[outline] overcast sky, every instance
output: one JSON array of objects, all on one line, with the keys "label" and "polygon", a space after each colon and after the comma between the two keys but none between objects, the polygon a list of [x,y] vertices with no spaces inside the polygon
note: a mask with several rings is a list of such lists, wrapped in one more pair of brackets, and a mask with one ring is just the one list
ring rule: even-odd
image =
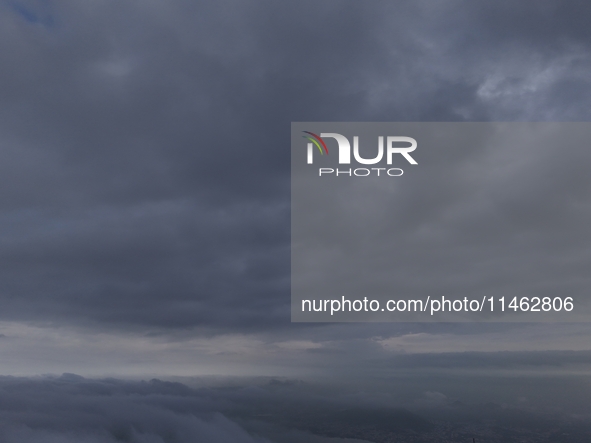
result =
[{"label": "overcast sky", "polygon": [[[591,5],[581,1],[408,1],[386,2],[332,1],[91,1],[77,2],[4,0],[0,6],[0,373],[11,376],[69,372],[90,376],[199,375],[203,374],[317,376],[338,373],[383,375],[400,354],[428,354],[428,360],[408,358],[401,365],[417,369],[451,364],[442,353],[471,352],[490,353],[492,359],[465,354],[454,364],[469,368],[545,368],[577,371],[589,364],[591,328],[588,324],[489,325],[475,324],[369,324],[311,325],[290,323],[290,121],[589,121],[591,116]],[[524,181],[516,195],[503,177],[490,176],[484,193],[490,206],[465,207],[461,216],[441,221],[441,233],[450,235],[503,209],[505,231],[533,229],[539,238],[555,237],[554,248],[565,260],[579,291],[588,290],[589,236],[585,228],[590,212],[589,154],[582,151],[573,159],[558,164],[561,187],[557,189],[538,176]],[[431,211],[415,211],[416,220],[438,226],[438,216],[457,203],[463,189],[450,186]],[[547,153],[518,166],[523,170],[551,171],[561,153]],[[474,240],[487,249],[502,232],[497,230],[488,237],[476,229]],[[530,272],[528,260],[514,264]],[[435,194],[419,189],[426,202]]]}]

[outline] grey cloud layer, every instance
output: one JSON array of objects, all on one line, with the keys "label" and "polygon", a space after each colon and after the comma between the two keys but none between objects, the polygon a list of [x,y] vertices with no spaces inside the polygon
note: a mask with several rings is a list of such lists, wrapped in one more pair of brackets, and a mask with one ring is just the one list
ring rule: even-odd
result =
[{"label": "grey cloud layer", "polygon": [[[187,379],[187,384],[156,380],[136,382],[113,379],[86,379],[73,374],[65,374],[60,377],[28,378],[0,377],[0,438],[7,443],[69,442],[98,443],[130,442],[135,443],[191,442],[195,441],[261,443],[276,441],[295,443],[347,443],[349,440],[326,438],[353,436],[361,431],[370,436],[386,435],[399,437],[420,432],[423,437],[430,433],[443,437],[434,427],[442,423],[478,435],[490,428],[495,433],[528,429],[539,435],[551,430],[570,433],[574,441],[587,441],[590,430],[588,411],[588,389],[581,390],[577,379],[515,378],[495,379],[494,390],[490,384],[491,377],[475,378],[457,377],[437,378],[405,377],[405,384],[396,379],[360,391],[332,383],[312,384],[286,379]],[[548,393],[554,394],[554,403],[546,401]]]},{"label": "grey cloud layer", "polygon": [[2,379],[3,400],[0,405],[1,437],[4,442],[61,442],[110,443],[125,441],[139,443],[151,443],[167,441],[188,442],[196,441],[262,443],[269,440],[252,437],[238,425],[218,412],[220,405],[216,405],[216,399],[193,395],[190,389],[183,385],[154,381],[150,383],[133,384],[115,380],[99,381],[86,381],[80,377],[70,374],[55,380]]},{"label": "grey cloud layer", "polygon": [[[174,327],[204,326],[227,330],[265,329],[285,324],[289,316],[289,121],[326,120],[587,120],[590,116],[589,102],[588,5],[547,1],[538,7],[515,6],[514,2],[487,2],[477,5],[464,2],[399,2],[395,4],[347,2],[298,2],[287,5],[270,2],[175,2],[53,4],[50,19],[34,22],[4,4],[0,24],[0,113],[1,282],[2,319]],[[560,192],[549,189],[551,203],[568,191],[587,199],[588,184],[579,168]],[[513,208],[530,218],[528,207]]]}]

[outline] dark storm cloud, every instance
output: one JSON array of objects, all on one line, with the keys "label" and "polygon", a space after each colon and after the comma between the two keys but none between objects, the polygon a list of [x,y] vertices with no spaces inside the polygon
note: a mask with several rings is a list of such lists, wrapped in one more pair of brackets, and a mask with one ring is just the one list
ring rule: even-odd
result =
[{"label": "dark storm cloud", "polygon": [[580,3],[544,2],[534,7],[505,2],[399,2],[395,4],[350,2],[227,3],[177,1],[173,2],[87,2],[76,4],[14,2],[2,4],[0,47],[0,113],[1,282],[2,319],[108,323],[172,327],[201,326],[239,330],[265,328],[286,323],[289,319],[289,121],[407,120],[589,119],[588,5]]}]

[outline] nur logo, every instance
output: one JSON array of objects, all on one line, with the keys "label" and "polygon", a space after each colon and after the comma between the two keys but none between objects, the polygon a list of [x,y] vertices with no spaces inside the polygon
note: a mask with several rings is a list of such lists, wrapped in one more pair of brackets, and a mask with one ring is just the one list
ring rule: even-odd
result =
[{"label": "nur logo", "polygon": [[[353,156],[355,161],[360,164],[367,165],[373,165],[379,163],[384,157],[384,151],[387,164],[391,166],[393,157],[396,154],[402,155],[410,164],[417,165],[417,161],[409,154],[417,148],[417,142],[414,138],[399,136],[378,136],[378,154],[373,158],[364,158],[360,155],[359,144],[359,136],[353,136]],[[347,137],[337,133],[320,133],[320,135],[307,131],[303,131],[306,135],[302,137],[308,140],[307,147],[307,164],[313,164],[316,148],[320,155],[329,155],[329,150],[323,138],[331,138],[337,141],[338,147],[338,164],[351,164],[351,145]],[[343,170],[328,168],[319,168],[319,175],[328,174],[345,175],[368,176],[374,171],[379,176],[381,171],[386,171],[389,176],[400,176],[404,172],[399,168],[362,168]],[[384,150],[384,137],[386,140],[386,147]]]}]

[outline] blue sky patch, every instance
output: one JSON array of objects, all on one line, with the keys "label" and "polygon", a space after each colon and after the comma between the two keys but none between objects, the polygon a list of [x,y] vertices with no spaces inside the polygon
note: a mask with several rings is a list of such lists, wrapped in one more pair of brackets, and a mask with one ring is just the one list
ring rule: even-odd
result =
[{"label": "blue sky patch", "polygon": [[39,0],[30,2],[8,1],[7,3],[11,8],[15,12],[26,21],[32,24],[40,24],[46,27],[51,27],[54,22],[49,1],[45,0]]}]

